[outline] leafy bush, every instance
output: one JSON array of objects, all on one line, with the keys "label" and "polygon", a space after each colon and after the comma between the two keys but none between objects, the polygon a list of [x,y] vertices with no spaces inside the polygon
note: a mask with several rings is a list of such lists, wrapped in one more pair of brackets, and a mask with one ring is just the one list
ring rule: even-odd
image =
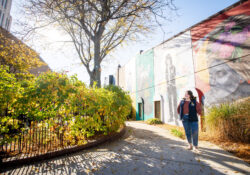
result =
[{"label": "leafy bush", "polygon": [[[85,142],[86,138],[99,134],[106,134],[117,131],[124,123],[131,110],[131,99],[122,89],[114,86],[109,86],[105,88],[88,88],[74,76],[70,77],[66,75],[57,73],[49,73],[43,74],[36,78],[28,78],[16,80],[15,76],[9,73],[6,67],[0,66],[0,102],[1,106],[0,110],[1,118],[0,117],[1,134],[5,134],[4,138],[8,138],[12,134],[17,134],[21,130],[30,126],[34,123],[41,123],[48,126],[52,130],[56,130],[64,133],[64,140],[69,140],[70,144],[81,144]],[[67,122],[67,125],[62,124]],[[9,138],[4,141],[9,141]]]},{"label": "leafy bush", "polygon": [[206,125],[206,129],[209,134],[213,136],[220,137],[218,138],[223,139],[235,141],[250,142],[250,122],[249,124],[250,116],[250,98],[249,98],[239,102],[230,103],[226,103],[215,106],[212,106],[212,107],[208,109],[208,114],[205,119]]},{"label": "leafy bush", "polygon": [[2,66],[1,64],[0,69],[0,116],[7,116],[9,115],[9,111],[12,110],[13,106],[13,104],[20,96],[22,92],[22,90],[21,86],[17,81],[14,75],[15,74],[12,74],[8,73],[8,67]]},{"label": "leafy bush", "polygon": [[160,120],[156,118],[152,118],[147,120],[146,119],[146,123],[151,124],[149,125],[158,124],[162,124],[162,120],[161,122]]},{"label": "leafy bush", "polygon": [[183,132],[177,129],[171,129],[171,132],[174,136],[184,139],[184,136]]},{"label": "leafy bush", "polygon": [[111,105],[114,111],[112,112],[119,112],[116,115],[122,118],[123,122],[124,121],[127,119],[131,112],[132,106],[132,101],[129,95],[119,87],[117,86],[110,85],[104,88],[113,93],[112,99],[112,103]]}]

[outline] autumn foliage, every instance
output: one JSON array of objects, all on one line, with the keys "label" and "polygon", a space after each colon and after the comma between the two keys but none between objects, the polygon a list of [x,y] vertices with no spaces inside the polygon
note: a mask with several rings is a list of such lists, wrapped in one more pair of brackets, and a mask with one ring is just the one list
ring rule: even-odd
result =
[{"label": "autumn foliage", "polygon": [[8,68],[1,65],[0,72],[0,125],[1,129],[0,134],[5,135],[4,140],[1,140],[1,144],[11,142],[11,139],[21,131],[37,124],[37,126],[35,127],[46,126],[52,131],[56,129],[62,133],[66,144],[81,144],[85,142],[88,137],[94,136],[97,134],[108,134],[117,131],[124,123],[131,110],[131,98],[123,91],[117,87],[109,86],[105,88],[100,88],[94,87],[90,88],[86,87],[84,83],[78,80],[75,76],[69,77],[65,74],[53,73],[46,73],[32,79],[27,80],[17,81],[14,74],[8,73]]},{"label": "autumn foliage", "polygon": [[30,69],[38,67],[44,64],[39,60],[39,55],[33,50],[19,40],[8,32],[3,29],[0,28],[0,63],[1,65],[5,65],[9,67],[8,71],[12,73],[28,73]]},{"label": "autumn foliage", "polygon": [[249,121],[250,117],[250,98],[245,98],[247,99],[241,99],[240,101],[231,103],[224,103],[217,106],[213,106],[208,109],[208,114],[205,119],[206,119],[206,126],[207,132],[211,137],[215,137],[221,140],[248,143],[250,142],[250,125]]}]

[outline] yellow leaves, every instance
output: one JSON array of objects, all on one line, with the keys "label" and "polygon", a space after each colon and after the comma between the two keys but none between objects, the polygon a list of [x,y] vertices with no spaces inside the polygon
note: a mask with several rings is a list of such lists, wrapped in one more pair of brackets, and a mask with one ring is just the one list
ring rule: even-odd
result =
[{"label": "yellow leaves", "polygon": [[142,25],[138,25],[137,26],[139,29],[143,29],[143,26]]},{"label": "yellow leaves", "polygon": [[97,110],[100,112],[103,112],[104,110],[105,109],[101,108]]},{"label": "yellow leaves", "polygon": [[118,110],[121,111],[122,109],[121,105]]},{"label": "yellow leaves", "polygon": [[118,27],[124,26],[125,28],[127,25],[127,23],[125,18],[120,18],[116,24],[115,27],[115,29]]},{"label": "yellow leaves", "polygon": [[14,72],[18,71],[19,72],[28,72],[29,69],[38,67],[44,64],[40,61],[39,56],[35,51],[30,48],[13,36],[11,34],[7,33],[3,34],[3,31],[0,30],[0,63],[3,65],[11,65],[12,67],[12,71]]},{"label": "yellow leaves", "polygon": [[124,17],[123,19],[122,17],[120,20],[121,23],[124,23],[125,21]]},{"label": "yellow leaves", "polygon": [[106,50],[105,53],[107,56],[110,52],[110,50]]},{"label": "yellow leaves", "polygon": [[[96,134],[106,134],[117,131],[124,122],[130,110],[131,102],[126,95],[126,93],[116,87],[108,87],[111,89],[99,88],[86,88],[82,82],[82,84],[75,78],[70,78],[66,75],[55,73],[45,73],[31,80],[30,82],[26,81],[23,92],[19,93],[21,97],[16,97],[17,91],[15,89],[9,93],[16,96],[12,98],[18,100],[19,104],[14,104],[12,109],[17,111],[12,111],[14,115],[12,116],[18,116],[20,111],[35,120],[42,121],[39,124],[32,122],[32,126],[35,125],[40,128],[48,127],[51,132],[57,133],[59,128],[59,133],[64,133],[64,139],[66,144],[84,144],[87,138],[95,135]],[[9,82],[16,82],[15,76],[11,77],[12,74],[7,73],[7,70],[0,70],[1,77],[7,80],[5,89],[9,89]],[[63,128],[58,123],[62,122],[67,121],[69,124],[67,128]],[[0,92],[7,92],[1,90],[5,86],[0,83]],[[13,120],[10,120],[10,123],[17,123]],[[14,102],[16,101],[12,100],[9,104]],[[1,102],[1,93],[0,94],[0,102]],[[7,97],[2,101],[6,101]]]}]

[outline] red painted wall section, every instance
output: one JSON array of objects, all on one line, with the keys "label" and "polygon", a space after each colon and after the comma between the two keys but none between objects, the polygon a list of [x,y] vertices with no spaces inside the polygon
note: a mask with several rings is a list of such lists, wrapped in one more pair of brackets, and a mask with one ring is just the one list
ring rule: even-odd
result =
[{"label": "red painted wall section", "polygon": [[[250,1],[247,1],[241,5],[233,8],[228,11],[213,18],[209,20],[205,21],[201,24],[191,29],[192,42],[194,43],[202,38],[209,33],[220,23],[226,19],[231,16],[240,15],[238,14],[250,15]],[[193,46],[195,49],[195,44]]]},{"label": "red painted wall section", "polygon": [[250,96],[250,22],[250,0],[249,0],[225,12],[207,20],[196,26],[191,29],[192,46],[195,74],[196,88],[201,90],[205,97],[205,105],[223,102]]}]

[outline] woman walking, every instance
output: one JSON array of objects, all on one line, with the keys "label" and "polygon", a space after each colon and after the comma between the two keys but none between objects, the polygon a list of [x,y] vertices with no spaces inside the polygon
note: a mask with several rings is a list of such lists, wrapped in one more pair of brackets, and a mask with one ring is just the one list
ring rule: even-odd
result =
[{"label": "woman walking", "polygon": [[178,106],[177,111],[180,116],[181,121],[182,119],[183,126],[185,130],[186,137],[189,144],[188,150],[192,150],[194,145],[195,150],[198,150],[198,134],[199,130],[198,123],[198,114],[201,115],[201,108],[200,104],[196,101],[196,97],[194,97],[192,91],[188,90],[187,92],[186,90],[185,96]]}]

